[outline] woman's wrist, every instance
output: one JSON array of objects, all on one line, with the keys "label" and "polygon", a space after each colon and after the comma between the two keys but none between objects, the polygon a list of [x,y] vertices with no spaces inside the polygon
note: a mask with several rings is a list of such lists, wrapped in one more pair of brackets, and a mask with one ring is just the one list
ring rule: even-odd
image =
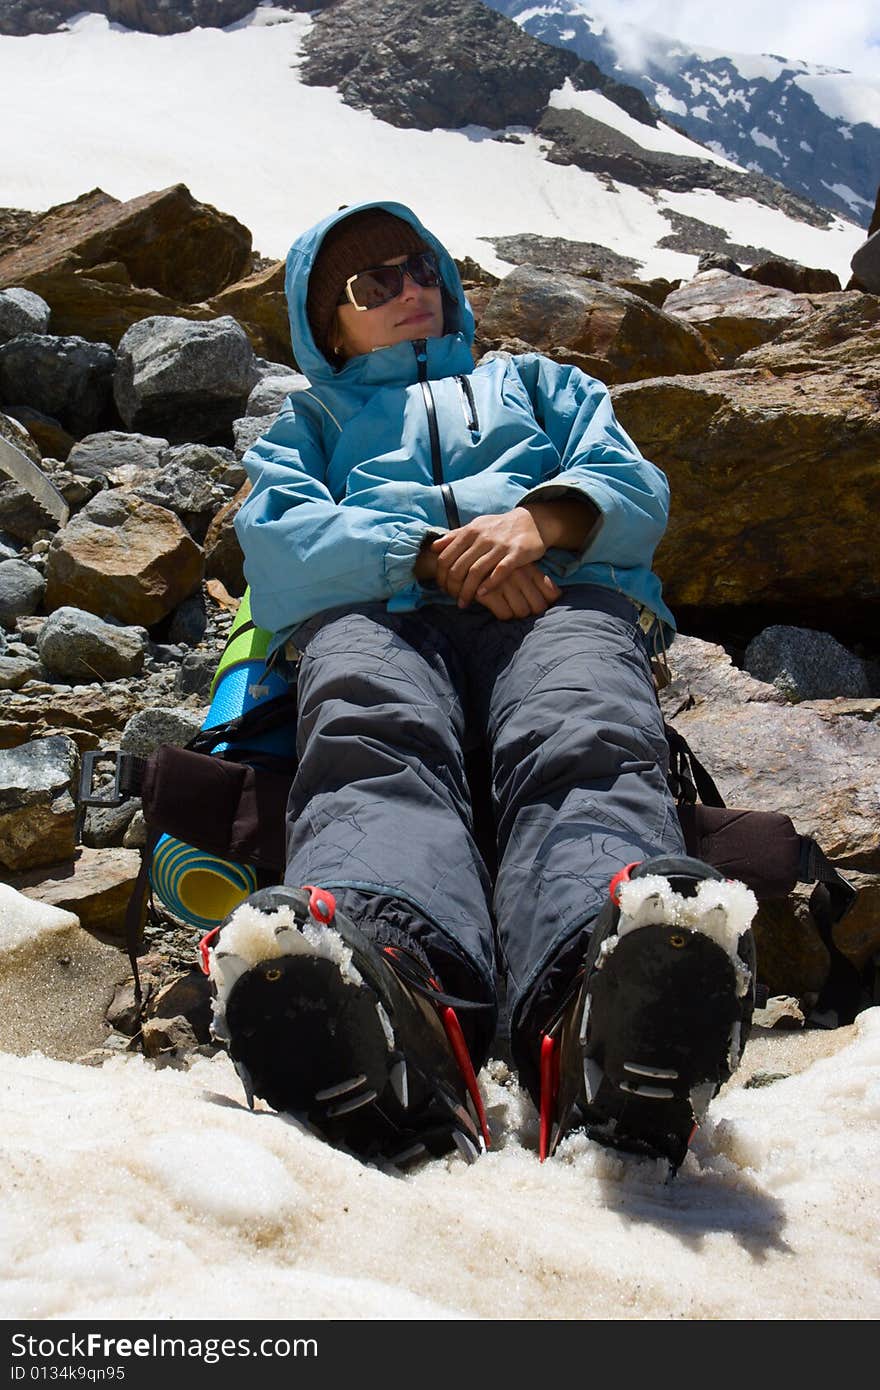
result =
[{"label": "woman's wrist", "polygon": [[547,548],[559,548],[578,552],[583,548],[600,515],[598,508],[587,498],[569,497],[550,501],[537,500],[518,504],[530,513],[544,543]]}]

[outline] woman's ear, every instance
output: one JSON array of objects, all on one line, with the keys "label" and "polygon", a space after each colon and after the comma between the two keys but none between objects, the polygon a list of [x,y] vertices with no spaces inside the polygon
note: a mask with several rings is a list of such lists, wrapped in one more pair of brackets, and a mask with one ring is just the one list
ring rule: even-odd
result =
[{"label": "woman's ear", "polygon": [[331,356],[343,360],[345,355],[344,350],[344,337],[337,310],[334,314],[330,329],[328,336],[328,342]]}]

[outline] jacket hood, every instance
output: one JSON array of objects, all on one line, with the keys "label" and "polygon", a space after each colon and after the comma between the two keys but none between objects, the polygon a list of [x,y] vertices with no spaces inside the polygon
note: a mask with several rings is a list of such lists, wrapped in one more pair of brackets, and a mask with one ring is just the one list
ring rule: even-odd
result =
[{"label": "jacket hood", "polygon": [[[313,384],[344,379],[353,383],[363,374],[363,364],[376,355],[352,358],[340,369],[334,368],[317,346],[313,337],[306,310],[309,277],[324,239],[331,228],[352,215],[368,209],[381,209],[410,224],[418,234],[437,254],[444,286],[445,334],[458,337],[470,351],[474,335],[473,314],[465,296],[454,260],[440,241],[426,228],[409,208],[399,203],[378,200],[350,205],[328,216],[297,238],[287,255],[285,285],[293,351],[299,368]],[[376,351],[394,353],[394,347]]]}]

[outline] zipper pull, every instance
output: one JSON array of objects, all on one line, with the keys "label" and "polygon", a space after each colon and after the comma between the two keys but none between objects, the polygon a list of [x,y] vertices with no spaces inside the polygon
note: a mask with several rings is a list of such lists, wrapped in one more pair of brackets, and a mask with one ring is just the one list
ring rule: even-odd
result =
[{"label": "zipper pull", "polygon": [[418,366],[418,377],[419,383],[427,379],[427,339],[413,339],[412,344]]}]

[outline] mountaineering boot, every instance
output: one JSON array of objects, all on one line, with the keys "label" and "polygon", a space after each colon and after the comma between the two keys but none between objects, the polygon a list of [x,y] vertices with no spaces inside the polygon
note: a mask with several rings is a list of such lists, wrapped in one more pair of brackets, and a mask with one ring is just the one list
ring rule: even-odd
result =
[{"label": "mountaineering boot", "polygon": [[712,1098],[737,1067],[748,1035],[754,1003],[755,951],[750,924],[758,905],[750,890],[699,861],[683,857],[658,857],[626,868],[611,881],[609,897],[594,925],[582,972],[541,1044],[541,1160],[551,1154],[563,1133],[582,1124],[591,1138],[605,1145],[667,1160],[674,1175]]},{"label": "mountaineering boot", "polygon": [[214,987],[212,1034],[230,1053],[252,1106],[255,1095],[275,1109],[298,1116],[332,1144],[346,1148],[364,1159],[384,1158],[400,1165],[425,1154],[440,1155],[456,1147],[471,1162],[489,1142],[485,1116],[470,1058],[452,1005],[462,1003],[443,994],[416,946],[375,946],[336,905],[329,890],[280,886],[257,891],[201,942],[202,964]]}]

